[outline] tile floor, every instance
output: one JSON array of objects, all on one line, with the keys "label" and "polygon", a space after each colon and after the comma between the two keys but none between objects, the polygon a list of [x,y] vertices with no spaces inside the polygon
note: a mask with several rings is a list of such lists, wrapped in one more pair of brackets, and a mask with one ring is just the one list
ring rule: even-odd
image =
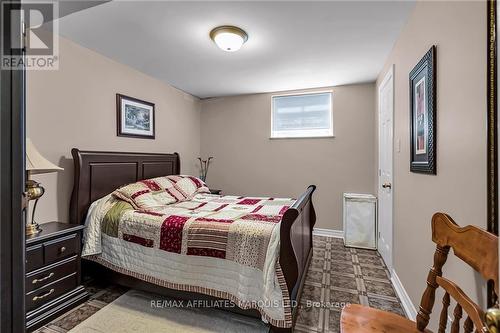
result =
[{"label": "tile floor", "polygon": [[[318,236],[314,236],[314,253],[304,286],[298,313],[295,332],[299,333],[310,332],[339,332],[339,324],[341,309],[346,303],[354,303],[366,305],[404,315],[401,305],[389,280],[389,274],[380,256],[376,251],[343,247],[342,239]],[[78,324],[92,315],[124,293],[128,289],[114,285],[98,285],[94,284],[87,287],[91,297],[87,302],[57,318],[36,331],[36,333],[66,333]]]},{"label": "tile floor", "polygon": [[403,309],[397,297],[389,278],[389,274],[378,252],[370,250],[349,248],[343,247],[343,239],[315,236],[313,257],[307,276],[301,299],[296,326],[296,332],[339,332],[340,314],[343,306],[348,303],[354,303],[366,305],[404,315]]}]

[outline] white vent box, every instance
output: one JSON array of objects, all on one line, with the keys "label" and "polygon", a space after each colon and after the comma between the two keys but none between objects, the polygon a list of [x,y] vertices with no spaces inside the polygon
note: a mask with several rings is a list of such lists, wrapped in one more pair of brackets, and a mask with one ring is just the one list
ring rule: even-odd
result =
[{"label": "white vent box", "polygon": [[344,193],[343,198],[343,219],[344,241],[345,246],[350,247],[373,249],[377,249],[377,223],[376,219],[377,213],[377,199],[375,196],[368,194],[364,194]]}]

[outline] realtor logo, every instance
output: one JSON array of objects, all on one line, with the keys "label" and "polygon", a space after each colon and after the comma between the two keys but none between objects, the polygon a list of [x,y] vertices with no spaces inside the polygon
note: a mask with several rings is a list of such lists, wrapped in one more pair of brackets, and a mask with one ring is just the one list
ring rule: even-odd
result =
[{"label": "realtor logo", "polygon": [[54,70],[58,69],[58,3],[55,1],[32,1],[21,2],[2,2],[1,14],[2,22],[2,36],[5,36],[4,32],[8,32],[9,38],[2,38],[1,49],[1,69],[23,69],[23,65],[26,70]]}]

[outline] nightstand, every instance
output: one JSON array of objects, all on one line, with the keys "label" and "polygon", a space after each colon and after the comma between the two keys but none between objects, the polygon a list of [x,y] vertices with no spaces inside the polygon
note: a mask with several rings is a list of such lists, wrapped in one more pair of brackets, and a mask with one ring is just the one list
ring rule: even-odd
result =
[{"label": "nightstand", "polygon": [[209,190],[211,194],[220,195],[222,194],[222,190],[218,189],[209,189]]},{"label": "nightstand", "polygon": [[81,261],[80,257],[81,245],[81,233],[85,226],[56,222],[42,224],[40,233],[26,237],[26,272],[25,285],[26,323],[27,331],[31,331],[39,327],[75,306],[87,300],[88,295],[81,283]]}]

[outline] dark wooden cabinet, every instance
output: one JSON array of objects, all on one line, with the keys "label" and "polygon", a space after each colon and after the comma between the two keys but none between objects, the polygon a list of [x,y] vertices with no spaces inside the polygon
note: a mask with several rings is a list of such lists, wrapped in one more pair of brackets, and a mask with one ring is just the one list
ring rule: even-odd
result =
[{"label": "dark wooden cabinet", "polygon": [[26,270],[25,285],[26,323],[27,331],[32,331],[86,300],[88,295],[81,283],[81,263],[80,255],[82,231],[84,227],[79,225],[55,222],[41,224],[42,231],[38,234],[26,237]]}]

